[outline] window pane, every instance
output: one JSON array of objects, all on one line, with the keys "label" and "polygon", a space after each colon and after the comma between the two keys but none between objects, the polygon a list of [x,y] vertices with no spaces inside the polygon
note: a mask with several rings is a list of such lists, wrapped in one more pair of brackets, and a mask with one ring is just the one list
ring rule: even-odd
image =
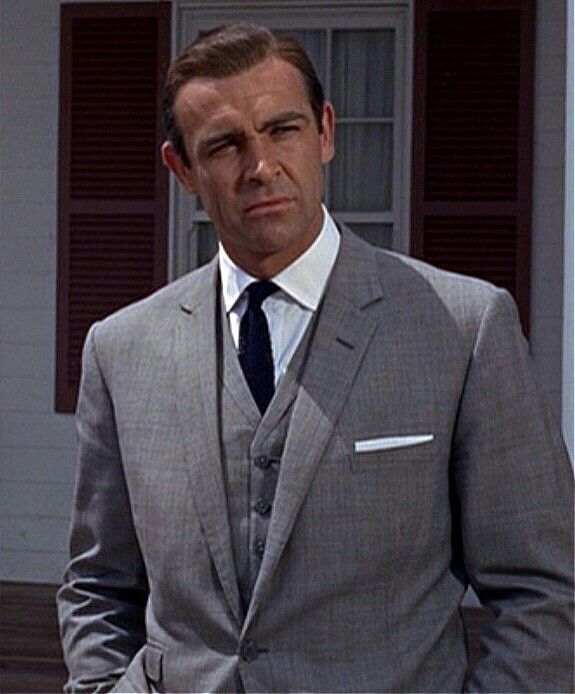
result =
[{"label": "window pane", "polygon": [[339,125],[336,129],[336,155],[330,167],[329,177],[331,197],[330,204],[332,209],[342,211],[386,211],[391,209],[392,197],[392,126],[385,124],[361,125]]},{"label": "window pane", "polygon": [[348,227],[364,240],[373,245],[388,249],[392,249],[393,228],[393,224],[389,223],[381,224],[361,224],[356,223],[352,224],[347,224]]},{"label": "window pane", "polygon": [[217,238],[212,222],[200,222],[195,225],[196,229],[198,248],[198,267],[210,261],[216,254],[218,250],[218,245]]},{"label": "window pane", "polygon": [[332,95],[337,117],[391,117],[393,113],[394,69],[394,29],[380,30],[352,31],[335,31],[333,35],[333,48]]},{"label": "window pane", "polygon": [[304,49],[308,55],[315,69],[317,74],[325,89],[326,63],[326,32],[319,30],[283,30],[275,32],[279,35],[288,37],[297,41]]}]

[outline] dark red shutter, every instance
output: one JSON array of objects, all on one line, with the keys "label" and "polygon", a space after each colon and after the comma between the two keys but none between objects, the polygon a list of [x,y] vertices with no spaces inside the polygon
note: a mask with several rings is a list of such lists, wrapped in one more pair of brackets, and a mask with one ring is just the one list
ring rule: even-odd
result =
[{"label": "dark red shutter", "polygon": [[162,78],[170,59],[170,3],[64,4],[61,9],[61,48],[58,283],[56,411],[67,412],[74,410],[80,374],[82,345],[89,325],[118,308],[146,295],[165,283],[167,271],[167,228],[168,180],[159,155],[162,134],[159,95]]},{"label": "dark red shutter", "polygon": [[517,301],[524,330],[528,332],[529,310],[531,199],[532,195],[532,150],[534,31],[534,0],[418,0],[415,5],[416,17],[415,25],[412,202],[412,254],[440,267],[483,278],[509,290]]}]

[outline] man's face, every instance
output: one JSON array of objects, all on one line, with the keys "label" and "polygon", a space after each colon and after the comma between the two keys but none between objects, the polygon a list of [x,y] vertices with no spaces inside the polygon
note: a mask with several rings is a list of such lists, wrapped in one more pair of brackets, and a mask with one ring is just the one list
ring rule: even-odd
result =
[{"label": "man's face", "polygon": [[323,132],[319,134],[302,76],[296,68],[282,60],[271,58],[248,70],[228,78],[219,79],[197,78],[186,83],[177,94],[175,105],[176,119],[182,131],[191,166],[187,168],[168,142],[163,147],[164,161],[176,174],[188,192],[199,195],[207,212],[214,223],[219,239],[232,259],[249,273],[262,277],[270,277],[284,268],[308,248],[321,230],[322,222],[321,199],[323,191],[323,167],[333,156],[334,115],[331,105],[326,103],[323,114]]}]

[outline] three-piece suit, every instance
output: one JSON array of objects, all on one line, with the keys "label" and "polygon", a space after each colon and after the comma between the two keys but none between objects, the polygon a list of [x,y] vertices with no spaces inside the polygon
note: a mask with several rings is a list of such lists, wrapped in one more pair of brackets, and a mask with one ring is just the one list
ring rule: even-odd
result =
[{"label": "three-piece suit", "polygon": [[[343,230],[340,250],[319,309],[263,417],[259,413],[241,371],[222,311],[216,260],[94,326],[86,339],[78,416],[80,463],[72,537],[72,558],[59,598],[64,647],[70,672],[69,691],[352,691],[567,691],[572,683],[572,473],[557,430],[538,391],[513,303],[506,292],[480,281],[440,271],[415,260],[375,249]],[[483,656],[469,674],[460,603],[468,583],[497,617],[482,638]],[[274,503],[254,515],[248,576],[237,577],[245,562],[235,529],[246,499],[252,500],[271,488]]]}]

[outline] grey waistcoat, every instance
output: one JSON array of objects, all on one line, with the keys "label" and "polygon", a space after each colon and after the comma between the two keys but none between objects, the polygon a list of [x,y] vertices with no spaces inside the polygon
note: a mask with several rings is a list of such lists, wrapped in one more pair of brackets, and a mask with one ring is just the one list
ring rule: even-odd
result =
[{"label": "grey waistcoat", "polygon": [[220,336],[219,343],[220,365],[220,441],[235,568],[244,609],[248,606],[264,553],[272,504],[274,499],[281,458],[298,387],[299,375],[304,364],[315,321],[314,315],[266,411],[262,417],[252,397],[242,371],[233,342],[225,309],[220,304]]}]

